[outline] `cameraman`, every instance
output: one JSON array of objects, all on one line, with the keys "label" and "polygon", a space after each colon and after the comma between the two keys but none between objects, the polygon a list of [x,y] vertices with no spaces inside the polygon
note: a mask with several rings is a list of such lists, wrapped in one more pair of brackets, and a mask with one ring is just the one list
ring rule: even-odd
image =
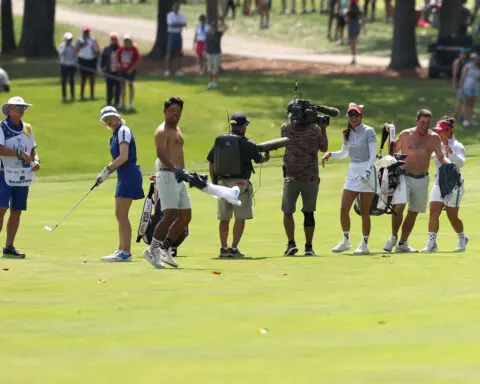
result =
[{"label": "cameraman", "polygon": [[302,211],[304,215],[304,229],[306,241],[304,255],[315,255],[312,245],[315,223],[314,215],[320,180],[318,162],[318,151],[326,152],[328,148],[328,141],[326,129],[329,124],[329,118],[324,116],[318,117],[312,106],[308,104],[299,104],[297,100],[288,103],[288,111],[290,123],[284,123],[281,127],[281,137],[288,137],[290,141],[285,150],[283,167],[284,175],[284,182],[282,202],[282,210],[284,214],[284,226],[288,241],[287,249],[283,255],[292,256],[298,252],[294,237],[295,225],[293,215],[296,210],[296,204],[299,194],[301,194],[303,206]]},{"label": "cameraman", "polygon": [[[253,218],[252,207],[252,186],[250,182],[250,178],[253,171],[252,160],[256,163],[262,163],[269,160],[269,154],[260,152],[257,145],[245,137],[246,129],[250,122],[243,113],[234,113],[230,120],[231,132],[216,138],[215,143],[208,155],[210,177],[213,183],[228,187],[238,186],[240,190],[239,199],[243,205],[235,206],[224,199],[219,199],[217,217],[219,221],[219,231],[221,246],[219,258],[242,257],[246,256],[237,248],[245,228],[245,220]],[[232,247],[228,247],[229,224],[233,213],[235,213],[235,221],[233,229],[233,236]]]}]

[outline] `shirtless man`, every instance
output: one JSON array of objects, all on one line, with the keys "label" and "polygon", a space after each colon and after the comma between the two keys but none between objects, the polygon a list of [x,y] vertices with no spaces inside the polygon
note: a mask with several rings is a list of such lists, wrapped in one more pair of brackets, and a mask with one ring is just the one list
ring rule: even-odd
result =
[{"label": "shirtless man", "polygon": [[[410,246],[407,241],[414,226],[418,213],[425,213],[428,200],[428,188],[429,182],[428,171],[432,153],[436,155],[441,164],[450,162],[443,154],[439,135],[430,130],[432,114],[429,110],[422,109],[417,112],[415,127],[402,131],[395,143],[395,153],[402,153],[407,155],[404,169],[404,174],[400,176],[400,181],[393,195],[392,202],[395,208],[392,218],[392,235],[384,245],[384,250],[389,252],[395,247],[395,253],[404,253],[419,252]],[[403,222],[403,212],[408,201],[409,206],[407,216]],[[398,231],[402,225],[402,233],[397,245]]]},{"label": "shirtless man", "polygon": [[175,175],[184,172],[183,136],[178,124],[182,114],[183,106],[183,100],[178,97],[172,97],[164,102],[165,121],[155,130],[155,144],[157,152],[156,169],[157,169],[156,180],[159,197],[164,214],[162,220],[157,224],[150,247],[144,251],[143,256],[155,267],[160,269],[165,267],[162,261],[174,267],[178,267],[178,263],[172,257],[171,246],[184,232],[191,219],[191,201],[184,182],[178,183]]}]

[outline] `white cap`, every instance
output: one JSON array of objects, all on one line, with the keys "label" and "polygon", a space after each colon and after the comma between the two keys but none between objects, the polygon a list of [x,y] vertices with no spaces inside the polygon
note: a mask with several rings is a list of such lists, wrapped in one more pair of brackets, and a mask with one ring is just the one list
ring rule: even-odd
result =
[{"label": "white cap", "polygon": [[66,32],[64,35],[64,40],[69,40],[73,39],[73,34],[69,32]]},{"label": "white cap", "polygon": [[2,105],[1,110],[1,111],[4,116],[8,116],[8,107],[11,105],[23,105],[28,107],[32,105],[30,104],[25,102],[23,98],[19,96],[15,96],[11,98],[8,101]]},{"label": "white cap", "polygon": [[116,116],[120,118],[121,118],[120,114],[117,111],[113,106],[105,106],[101,111],[100,123],[101,121],[103,124],[103,118],[107,117],[108,116]]},{"label": "white cap", "polygon": [[124,40],[133,40],[130,34],[125,34],[123,37]]}]

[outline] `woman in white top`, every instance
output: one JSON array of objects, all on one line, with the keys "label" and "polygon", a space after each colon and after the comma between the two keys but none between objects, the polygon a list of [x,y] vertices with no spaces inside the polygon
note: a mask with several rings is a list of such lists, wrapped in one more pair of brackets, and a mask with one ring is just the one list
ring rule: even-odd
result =
[{"label": "woman in white top", "polygon": [[322,166],[325,166],[325,162],[330,158],[342,159],[349,156],[350,162],[347,174],[342,197],[340,215],[341,224],[344,236],[343,239],[332,251],[338,253],[351,249],[350,230],[351,223],[349,214],[353,203],[358,195],[360,203],[360,208],[362,219],[362,229],[363,237],[361,242],[353,254],[358,255],[369,254],[368,241],[371,227],[370,210],[374,194],[379,192],[379,185],[377,173],[375,165],[377,140],[374,129],[362,123],[363,111],[363,106],[352,103],[350,103],[347,111],[348,127],[344,132],[344,142],[340,151],[326,153],[322,160]]},{"label": "woman in white top", "polygon": [[196,26],[195,30],[194,43],[194,49],[199,59],[200,75],[203,75],[206,69],[206,63],[205,50],[206,46],[207,34],[209,30],[209,26],[206,22],[206,16],[203,14],[199,16],[199,22]]},{"label": "woman in white top", "polygon": [[[463,180],[461,186],[456,186],[449,194],[442,198],[439,183],[438,169],[442,166],[435,154],[433,157],[437,170],[435,177],[435,181],[430,196],[429,238],[426,246],[421,252],[434,252],[438,250],[436,241],[439,228],[439,218],[444,207],[449,220],[458,237],[457,248],[454,250],[458,252],[465,251],[469,238],[464,233],[464,228],[463,223],[458,216],[461,199],[464,193],[464,189]],[[440,136],[442,143],[442,151],[449,160],[459,168],[464,166],[466,159],[464,146],[456,140],[453,134],[454,122],[454,118],[449,116],[444,116],[436,125],[434,130]]]},{"label": "woman in white top", "polygon": [[80,96],[81,100],[85,100],[84,93],[87,79],[89,80],[90,86],[90,99],[94,101],[94,94],[96,74],[99,54],[99,47],[97,41],[91,37],[91,28],[87,26],[82,29],[82,37],[78,39],[75,50],[78,58],[78,63],[81,79]]}]

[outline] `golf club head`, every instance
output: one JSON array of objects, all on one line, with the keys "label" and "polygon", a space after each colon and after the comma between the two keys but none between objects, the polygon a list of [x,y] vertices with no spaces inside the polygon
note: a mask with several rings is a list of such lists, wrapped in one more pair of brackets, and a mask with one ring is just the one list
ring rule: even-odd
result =
[{"label": "golf club head", "polygon": [[55,229],[48,226],[47,227],[45,224],[44,229],[50,232],[51,232]]}]

